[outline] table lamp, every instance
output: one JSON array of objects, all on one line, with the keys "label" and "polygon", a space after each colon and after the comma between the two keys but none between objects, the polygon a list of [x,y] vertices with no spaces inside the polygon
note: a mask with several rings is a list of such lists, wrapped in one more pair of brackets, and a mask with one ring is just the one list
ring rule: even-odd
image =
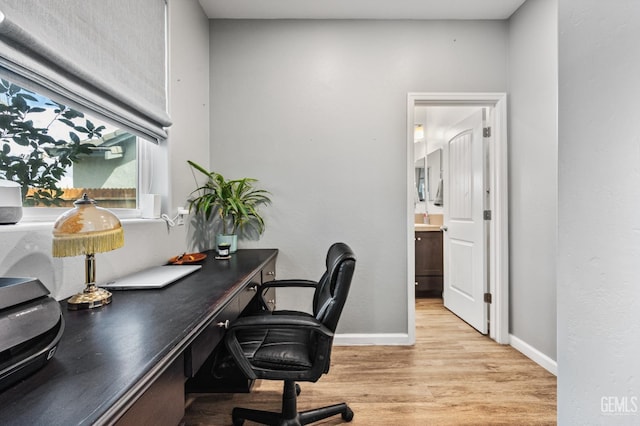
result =
[{"label": "table lamp", "polygon": [[122,247],[124,243],[124,235],[121,223],[117,217],[107,209],[97,207],[95,201],[84,194],[82,198],[74,202],[74,208],[62,214],[55,222],[53,232],[53,257],[63,257],[85,255],[85,288],[82,293],[77,294],[68,299],[67,304],[69,310],[96,308],[110,303],[112,299],[111,292],[96,286],[95,279],[95,253],[107,252]]}]

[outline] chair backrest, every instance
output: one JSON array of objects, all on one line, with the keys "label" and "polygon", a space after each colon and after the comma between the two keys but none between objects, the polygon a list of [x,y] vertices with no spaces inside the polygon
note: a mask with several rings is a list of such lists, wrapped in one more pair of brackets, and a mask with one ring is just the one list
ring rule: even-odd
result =
[{"label": "chair backrest", "polygon": [[315,318],[320,321],[328,328],[332,331],[335,331],[340,316],[347,298],[355,266],[356,259],[354,254],[350,247],[344,243],[335,243],[329,248],[326,259],[326,270],[319,281],[314,295],[313,308]]}]

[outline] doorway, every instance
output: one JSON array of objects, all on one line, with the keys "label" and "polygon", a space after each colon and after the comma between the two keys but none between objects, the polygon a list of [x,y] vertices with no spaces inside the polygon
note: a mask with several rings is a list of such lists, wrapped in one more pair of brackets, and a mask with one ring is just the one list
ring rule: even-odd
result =
[{"label": "doorway", "polygon": [[486,277],[488,298],[486,309],[491,326],[489,330],[489,336],[499,343],[507,344],[509,340],[508,327],[508,236],[507,169],[506,93],[409,93],[407,108],[407,213],[408,327],[409,339],[411,343],[415,342],[415,274],[414,217],[415,185],[415,172],[414,133],[416,121],[416,108],[428,107],[459,107],[458,110],[487,110],[492,112],[488,118],[490,138],[485,151],[485,159],[488,165],[486,172],[486,187],[490,193],[485,202],[484,209],[491,211],[485,224],[486,232],[486,251]]}]

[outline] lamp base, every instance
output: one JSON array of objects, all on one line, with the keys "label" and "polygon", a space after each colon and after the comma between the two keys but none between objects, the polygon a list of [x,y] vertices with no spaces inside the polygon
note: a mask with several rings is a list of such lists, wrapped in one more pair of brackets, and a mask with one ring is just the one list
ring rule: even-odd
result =
[{"label": "lamp base", "polygon": [[89,284],[82,293],[79,293],[69,298],[67,302],[67,308],[70,310],[76,310],[96,308],[111,303],[112,299],[112,294],[106,290],[98,287],[93,284]]}]

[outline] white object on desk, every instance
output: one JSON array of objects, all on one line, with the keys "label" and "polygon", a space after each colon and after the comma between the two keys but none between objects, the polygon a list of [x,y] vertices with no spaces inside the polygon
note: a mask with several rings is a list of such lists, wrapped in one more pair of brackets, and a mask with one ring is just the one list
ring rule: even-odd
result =
[{"label": "white object on desk", "polygon": [[109,290],[142,289],[157,289],[162,288],[176,281],[181,278],[194,272],[200,269],[203,265],[164,265],[154,267],[113,280],[98,286]]}]

